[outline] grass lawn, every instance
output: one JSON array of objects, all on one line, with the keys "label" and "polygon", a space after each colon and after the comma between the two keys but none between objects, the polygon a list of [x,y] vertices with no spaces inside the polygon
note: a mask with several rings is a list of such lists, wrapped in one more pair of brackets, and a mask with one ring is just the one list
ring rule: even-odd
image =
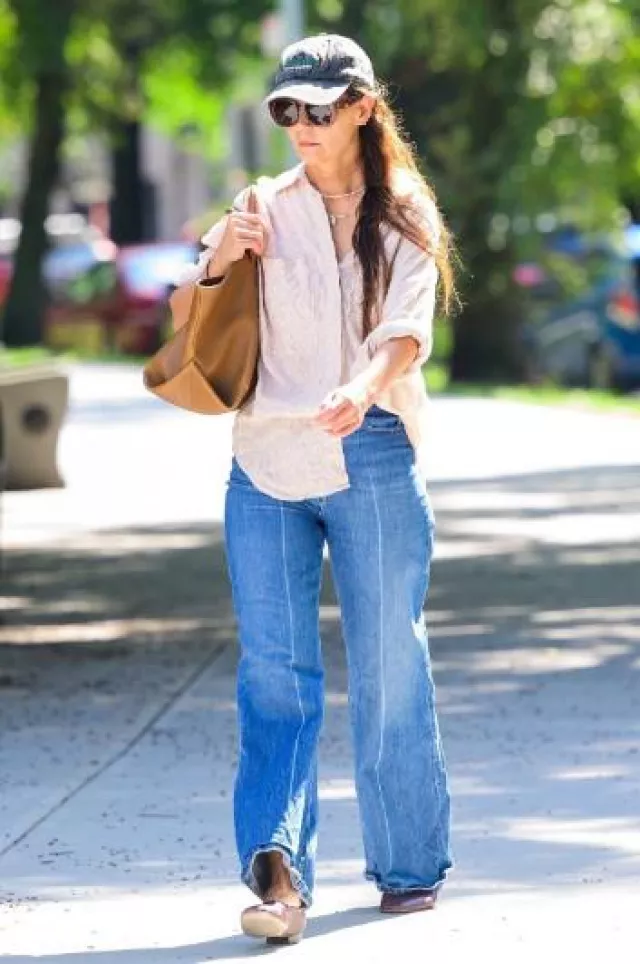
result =
[{"label": "grass lawn", "polygon": [[131,365],[143,365],[148,357],[112,352],[98,353],[72,349],[61,351],[54,351],[43,346],[36,347],[9,349],[0,348],[0,365],[21,366],[57,361],[62,362],[87,361],[105,363],[123,363]]},{"label": "grass lawn", "polygon": [[577,388],[567,388],[552,384],[509,386],[494,384],[469,383],[461,384],[449,384],[447,370],[445,365],[434,362],[427,364],[425,371],[425,380],[429,391],[432,396],[442,395],[502,398],[529,403],[569,407],[640,415],[640,394],[623,395],[610,392]]}]

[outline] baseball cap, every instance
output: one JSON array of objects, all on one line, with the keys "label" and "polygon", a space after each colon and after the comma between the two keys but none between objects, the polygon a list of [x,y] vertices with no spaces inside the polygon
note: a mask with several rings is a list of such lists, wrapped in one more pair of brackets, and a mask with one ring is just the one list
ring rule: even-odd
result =
[{"label": "baseball cap", "polygon": [[375,93],[376,84],[373,67],[370,59],[363,49],[352,39],[335,34],[321,34],[316,36],[308,37],[287,46],[282,53],[278,69],[272,80],[269,93],[264,100],[265,105],[278,97],[287,97],[314,105],[330,104],[343,94],[354,81]]}]

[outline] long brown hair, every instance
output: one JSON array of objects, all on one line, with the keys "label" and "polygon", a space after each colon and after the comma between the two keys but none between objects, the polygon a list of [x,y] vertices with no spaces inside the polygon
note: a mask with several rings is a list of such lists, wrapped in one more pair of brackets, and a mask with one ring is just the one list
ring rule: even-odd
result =
[{"label": "long brown hair", "polygon": [[[378,85],[376,102],[369,120],[359,131],[366,189],[360,207],[359,219],[354,232],[354,249],[362,267],[363,281],[363,330],[365,335],[370,333],[377,318],[380,293],[388,283],[390,271],[380,228],[385,222],[426,252],[433,255],[439,271],[438,306],[443,313],[448,313],[456,296],[452,263],[453,247],[452,237],[438,209],[434,191],[420,172],[414,148],[401,127],[400,121],[388,102],[386,91],[382,85]],[[404,198],[393,190],[394,177],[397,173],[408,174],[414,193],[421,194],[433,202],[437,216],[438,243],[435,247],[432,233],[422,220],[410,198]],[[353,84],[343,97],[347,103],[354,103],[368,91]]]}]

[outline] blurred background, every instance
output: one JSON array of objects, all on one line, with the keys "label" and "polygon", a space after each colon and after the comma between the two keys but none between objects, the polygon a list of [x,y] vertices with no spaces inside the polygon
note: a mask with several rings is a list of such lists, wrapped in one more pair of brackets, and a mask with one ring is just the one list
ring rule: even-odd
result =
[{"label": "blurred background", "polygon": [[0,300],[5,363],[34,358],[33,348],[101,354],[117,352],[142,356],[155,350],[167,333],[164,297],[176,265],[192,259],[202,233],[220,215],[232,194],[258,173],[276,173],[291,162],[282,133],[273,129],[259,103],[281,47],[302,32],[329,31],[352,35],[367,48],[390,91],[459,242],[462,309],[449,325],[439,325],[436,353],[426,376],[435,391],[451,385],[566,385],[608,391],[636,391],[640,383],[638,288],[640,281],[640,49],[637,0],[571,0],[463,3],[437,0],[283,0],[280,7],[254,0],[58,0],[0,0]]},{"label": "blurred background", "polygon": [[1,950],[6,964],[140,964],[235,959],[248,953],[235,923],[247,894],[238,883],[230,798],[236,757],[235,711],[236,630],[223,551],[224,496],[231,451],[232,418],[197,416],[168,406],[142,388],[142,365],[168,335],[167,295],[179,268],[196,257],[201,237],[247,181],[291,165],[287,142],[259,106],[283,44],[318,30],[350,34],[367,49],[390,92],[457,240],[460,311],[437,322],[434,354],[423,370],[431,398],[429,487],[436,518],[436,543],[426,618],[454,804],[454,873],[436,918],[379,924],[373,888],[365,883],[349,737],[347,682],[338,606],[326,562],[320,610],[328,711],[321,744],[318,903],[301,954],[386,962],[425,946],[448,961],[471,960],[485,944],[494,962],[559,960],[560,956],[637,963],[637,895],[640,890],[640,309],[640,0],[281,0],[0,0],[0,858]]}]

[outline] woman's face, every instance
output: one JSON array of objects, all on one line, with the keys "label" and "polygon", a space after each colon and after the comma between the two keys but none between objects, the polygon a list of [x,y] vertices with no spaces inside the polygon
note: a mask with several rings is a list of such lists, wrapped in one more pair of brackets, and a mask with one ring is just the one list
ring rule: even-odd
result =
[{"label": "woman's face", "polygon": [[353,104],[337,108],[334,123],[325,127],[312,125],[308,120],[303,110],[296,124],[286,129],[293,148],[301,160],[308,163],[322,164],[336,156],[341,156],[358,141],[359,128],[368,122],[375,105],[375,98],[365,94],[360,100]]}]

